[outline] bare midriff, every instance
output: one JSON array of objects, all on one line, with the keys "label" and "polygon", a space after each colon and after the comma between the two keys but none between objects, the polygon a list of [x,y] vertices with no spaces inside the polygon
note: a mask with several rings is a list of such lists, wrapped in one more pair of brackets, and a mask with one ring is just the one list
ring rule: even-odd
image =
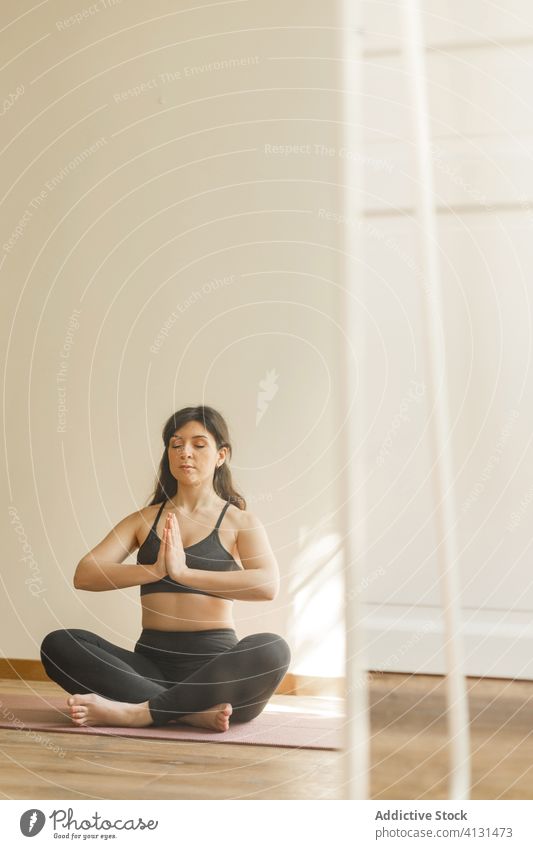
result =
[{"label": "bare midriff", "polygon": [[235,628],[235,623],[233,617],[233,601],[226,599],[214,598],[202,595],[189,593],[152,593],[141,597],[142,611],[142,628],[171,631],[192,631],[225,628]]},{"label": "bare midriff", "polygon": [[[194,631],[236,627],[233,617],[233,603],[231,599],[220,598],[194,593],[166,593],[154,592],[141,596],[142,616],[142,628],[167,631]],[[238,554],[236,544],[237,530],[226,525],[219,532],[220,542],[231,554],[240,567],[244,568]],[[137,532],[138,544],[141,545],[146,536],[146,523],[142,523]],[[187,531],[192,541],[202,535],[192,524]],[[163,529],[167,511],[166,507],[159,522],[159,528]],[[206,519],[205,529],[210,526]],[[216,521],[216,515],[213,519],[213,525]],[[149,515],[149,521],[154,518]]]}]

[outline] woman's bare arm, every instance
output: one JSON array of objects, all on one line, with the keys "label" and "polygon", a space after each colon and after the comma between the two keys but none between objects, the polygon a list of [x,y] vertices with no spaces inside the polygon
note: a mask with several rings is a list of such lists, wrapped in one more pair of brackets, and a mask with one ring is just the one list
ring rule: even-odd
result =
[{"label": "woman's bare arm", "polygon": [[142,512],[138,511],[124,518],[111,530],[109,534],[79,561],[73,579],[74,588],[92,591],[103,591],[145,584],[159,579],[153,565],[134,564],[130,565],[121,565],[123,560],[138,548],[137,532]]}]

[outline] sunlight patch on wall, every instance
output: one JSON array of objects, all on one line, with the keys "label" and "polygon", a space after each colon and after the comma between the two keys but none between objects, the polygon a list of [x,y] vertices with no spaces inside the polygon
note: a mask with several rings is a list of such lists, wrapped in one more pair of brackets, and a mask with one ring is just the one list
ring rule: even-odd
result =
[{"label": "sunlight patch on wall", "polygon": [[289,596],[291,600],[291,609],[289,642],[292,652],[290,671],[294,674],[324,677],[344,677],[345,648],[344,635],[344,581],[342,571],[342,552],[340,534],[319,532],[305,527],[299,531],[299,553],[292,562],[289,583]]}]

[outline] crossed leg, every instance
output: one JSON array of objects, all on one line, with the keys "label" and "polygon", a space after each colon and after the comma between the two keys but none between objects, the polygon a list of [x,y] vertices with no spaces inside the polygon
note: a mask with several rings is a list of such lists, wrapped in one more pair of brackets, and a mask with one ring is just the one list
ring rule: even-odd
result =
[{"label": "crossed leg", "polygon": [[232,721],[237,722],[247,722],[259,715],[283,678],[289,666],[291,657],[290,649],[284,638],[272,633],[265,632],[246,636],[229,649],[217,655],[181,682],[149,698],[148,707],[155,725],[163,725],[173,721],[181,721],[184,715],[193,715],[206,710],[211,704],[228,703],[232,704]]}]

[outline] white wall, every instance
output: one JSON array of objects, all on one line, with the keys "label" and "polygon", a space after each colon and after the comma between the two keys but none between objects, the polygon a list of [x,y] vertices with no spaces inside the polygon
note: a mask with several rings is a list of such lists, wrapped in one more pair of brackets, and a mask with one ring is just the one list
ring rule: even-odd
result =
[{"label": "white wall", "polygon": [[[131,648],[140,630],[139,588],[97,594],[75,591],[71,583],[76,562],[124,516],[147,502],[162,449],[160,429],[171,412],[188,404],[210,403],[227,417],[235,448],[232,466],[235,482],[266,525],[282,571],[282,591],[273,603],[234,603],[238,634],[274,629],[291,640],[295,665],[307,650],[295,624],[292,582],[305,576],[310,560],[294,571],[308,531],[335,510],[335,470],[339,462],[333,401],[339,353],[335,249],[324,238],[318,208],[334,206],[336,160],[314,153],[314,145],[335,145],[337,110],[333,62],[306,68],[295,58],[310,46],[327,56],[334,48],[333,11],[319,3],[203,2],[124,2],[93,7],[64,2],[3,4],[2,16],[5,61],[2,92],[21,92],[2,117],[4,150],[0,175],[5,225],[2,232],[3,320],[7,358],[5,386],[6,472],[3,512],[5,523],[4,613],[0,625],[1,650],[7,657],[37,657],[42,636],[56,627],[84,627]],[[310,145],[310,154],[289,152],[286,145]],[[67,25],[66,17],[87,14]]]}]

